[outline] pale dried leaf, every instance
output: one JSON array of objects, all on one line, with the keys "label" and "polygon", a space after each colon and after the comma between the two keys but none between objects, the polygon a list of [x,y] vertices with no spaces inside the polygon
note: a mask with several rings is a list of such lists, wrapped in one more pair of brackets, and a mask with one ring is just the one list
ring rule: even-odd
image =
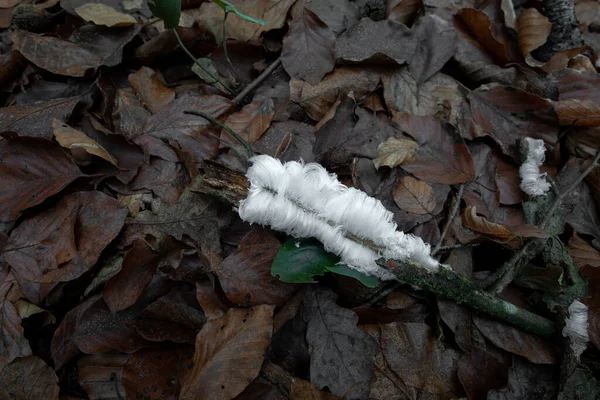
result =
[{"label": "pale dried leaf", "polygon": [[428,214],[434,211],[436,207],[436,200],[433,188],[425,182],[414,178],[410,176],[403,176],[398,179],[398,183],[393,193],[394,199],[398,207],[406,211],[417,214]]},{"label": "pale dried leaf", "polygon": [[523,11],[518,21],[518,33],[520,48],[523,56],[526,57],[534,50],[543,45],[546,41],[552,29],[552,25],[547,18],[534,8],[528,8]]},{"label": "pale dried leaf", "polygon": [[85,21],[92,22],[97,25],[103,25],[109,27],[122,27],[135,25],[137,22],[131,15],[122,13],[111,7],[105,4],[99,3],[87,3],[79,7],[75,8],[75,12]]},{"label": "pale dried leaf", "polygon": [[463,215],[463,225],[472,230],[479,232],[492,239],[503,242],[507,242],[515,238],[517,236],[511,232],[504,226],[490,221],[483,217],[477,216],[476,207],[468,206]]},{"label": "pale dried leaf", "polygon": [[89,154],[98,156],[116,166],[118,163],[116,159],[111,155],[99,144],[80,131],[74,129],[65,123],[55,118],[52,122],[53,133],[58,143],[63,147],[70,150],[77,149],[82,149]]},{"label": "pale dried leaf", "polygon": [[418,150],[418,145],[415,141],[408,139],[399,139],[392,137],[379,145],[377,149],[377,157],[373,160],[375,167],[378,169],[382,166],[393,168],[404,163],[410,163],[416,158]]}]

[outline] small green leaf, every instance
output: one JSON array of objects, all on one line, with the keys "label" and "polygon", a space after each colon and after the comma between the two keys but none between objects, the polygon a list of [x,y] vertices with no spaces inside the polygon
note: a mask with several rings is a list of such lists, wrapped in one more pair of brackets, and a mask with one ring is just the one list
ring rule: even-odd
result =
[{"label": "small green leaf", "polygon": [[266,25],[267,21],[261,19],[257,19],[250,16],[244,14],[237,10],[235,6],[229,2],[225,0],[212,0],[212,2],[216,4],[220,7],[226,12],[232,12],[241,18],[248,21],[262,25]]},{"label": "small green leaf", "polygon": [[328,268],[334,265],[339,261],[339,257],[325,251],[321,243],[315,240],[298,240],[290,237],[283,245],[276,255],[271,268],[271,276],[277,276],[278,274],[281,281],[293,283],[311,283],[316,282],[311,278],[316,275],[324,275]]},{"label": "small green leaf", "polygon": [[364,285],[368,287],[373,288],[378,287],[379,281],[377,277],[371,275],[367,275],[360,272],[351,268],[344,264],[338,264],[327,268],[328,271],[334,273],[341,275],[347,276],[358,280]]},{"label": "small green leaf", "polygon": [[163,20],[166,28],[171,29],[178,27],[181,14],[181,0],[147,0],[149,8],[154,16]]}]

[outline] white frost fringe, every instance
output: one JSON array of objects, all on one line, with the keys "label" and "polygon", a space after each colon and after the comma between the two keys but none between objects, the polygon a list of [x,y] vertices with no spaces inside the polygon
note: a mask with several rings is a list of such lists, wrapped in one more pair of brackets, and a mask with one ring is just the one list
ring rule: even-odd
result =
[{"label": "white frost fringe", "polygon": [[546,174],[544,173],[540,173],[540,167],[543,163],[545,158],[545,148],[544,141],[540,139],[525,138],[528,146],[528,152],[526,160],[521,166],[519,171],[521,179],[521,183],[520,187],[522,191],[531,196],[537,196],[544,195],[550,188],[550,184],[545,180]]},{"label": "white frost fringe", "polygon": [[588,330],[588,309],[586,305],[576,300],[569,306],[568,311],[569,315],[565,321],[565,326],[562,332],[563,336],[571,338],[571,347],[578,359],[580,356],[587,347],[587,342],[589,341]]},{"label": "white frost fringe", "polygon": [[267,226],[299,238],[314,237],[321,241],[327,250],[339,256],[342,262],[352,268],[367,274],[390,280],[394,279],[394,275],[377,265],[375,261],[382,257],[386,259],[411,259],[432,270],[437,270],[440,264],[430,256],[430,246],[420,238],[397,230],[393,214],[385,208],[381,202],[356,189],[347,187],[338,181],[335,174],[329,174],[321,165],[314,163],[288,162],[283,164],[277,159],[264,155],[251,158],[253,164],[246,173],[251,184],[248,196],[239,204],[239,216],[245,221]]}]

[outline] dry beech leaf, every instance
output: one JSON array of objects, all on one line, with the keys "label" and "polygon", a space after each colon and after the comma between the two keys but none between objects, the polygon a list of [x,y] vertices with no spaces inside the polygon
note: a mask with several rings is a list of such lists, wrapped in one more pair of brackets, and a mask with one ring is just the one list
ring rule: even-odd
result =
[{"label": "dry beech leaf", "polygon": [[163,107],[175,99],[175,91],[172,89],[167,87],[159,78],[157,73],[153,70],[147,67],[142,67],[137,71],[129,75],[128,80],[135,92],[139,97],[139,98],[150,110],[154,114],[158,113]]},{"label": "dry beech leaf", "polygon": [[492,239],[503,242],[509,242],[517,236],[510,231],[505,226],[491,222],[483,217],[477,216],[475,207],[468,206],[463,215],[463,225],[468,228],[474,231],[479,232]]},{"label": "dry beech leaf", "polygon": [[332,70],[335,64],[334,50],[335,42],[335,36],[324,22],[320,20],[318,16],[311,11],[305,8],[302,14],[292,21],[289,32],[284,39],[281,56],[282,64],[286,71],[292,78],[304,80],[311,84],[318,84],[326,74]]},{"label": "dry beech leaf", "polygon": [[596,267],[600,267],[600,252],[594,248],[590,245],[584,240],[575,233],[571,238],[568,243],[569,252],[574,262],[581,268],[587,266]]},{"label": "dry beech leaf", "polygon": [[180,399],[185,400],[229,400],[241,393],[259,374],[264,358],[264,353],[271,340],[273,321],[273,306],[267,305],[262,305],[247,310],[237,309],[230,309],[224,317],[207,322],[196,337],[196,346],[193,368],[183,383],[181,390]]},{"label": "dry beech leaf", "polygon": [[[275,107],[272,99],[269,98],[262,101],[250,103],[242,108],[239,112],[232,114],[226,119],[225,124],[228,126],[246,141],[250,143],[256,142],[266,131],[269,127],[275,115]],[[224,130],[220,133],[224,139],[223,142],[233,146],[239,146],[240,144],[237,140]]]},{"label": "dry beech leaf", "polygon": [[387,19],[393,20],[401,23],[408,24],[413,20],[423,5],[423,0],[391,0],[387,2]]},{"label": "dry beech leaf", "polygon": [[132,26],[138,22],[131,15],[122,13],[111,7],[105,4],[97,3],[87,3],[79,7],[75,8],[75,12],[85,21],[92,22],[97,25],[103,25],[109,27],[121,27]]},{"label": "dry beech leaf", "polygon": [[531,52],[544,44],[552,29],[552,25],[549,20],[536,9],[534,8],[528,8],[523,11],[518,21],[518,35],[520,48],[523,57],[527,57]]},{"label": "dry beech leaf", "polygon": [[491,30],[492,24],[489,17],[482,11],[471,8],[463,8],[457,12],[458,16],[468,28],[472,34],[483,47],[498,61],[502,64],[509,62],[505,45],[495,38]]},{"label": "dry beech leaf", "polygon": [[107,161],[116,166],[117,166],[117,160],[111,155],[99,144],[83,133],[56,119],[55,118],[52,122],[53,133],[58,143],[63,147],[70,150],[77,149],[82,149],[86,152],[92,155],[95,155]]},{"label": "dry beech leaf", "polygon": [[600,126],[600,104],[597,103],[591,100],[583,99],[568,99],[560,101],[554,103],[555,108],[561,126],[570,126],[593,127]]},{"label": "dry beech leaf", "polygon": [[[78,372],[77,381],[80,386],[86,393],[90,400],[111,399],[129,399],[122,383],[122,377],[125,365],[128,360],[129,354],[116,354],[105,354],[85,355],[78,358],[75,364]],[[61,396],[61,400],[74,400],[72,399]]]},{"label": "dry beech leaf", "polygon": [[41,400],[58,400],[59,396],[59,380],[54,370],[47,365],[42,359],[34,356],[17,359],[0,371],[0,399],[28,400],[32,399]]},{"label": "dry beech leaf", "polygon": [[24,331],[21,325],[21,319],[16,309],[10,301],[4,299],[0,304],[0,370],[16,358],[30,356],[32,353],[28,341],[24,336]]},{"label": "dry beech leaf", "polygon": [[427,214],[432,212],[436,207],[436,200],[433,188],[425,182],[414,178],[410,176],[404,176],[399,178],[396,188],[394,189],[393,196],[396,203],[400,208],[406,211],[417,214]]},{"label": "dry beech leaf", "polygon": [[376,169],[378,169],[382,166],[393,168],[399,165],[412,162],[417,157],[418,145],[415,141],[408,139],[399,139],[392,137],[379,145],[377,149],[377,156],[373,161]]}]

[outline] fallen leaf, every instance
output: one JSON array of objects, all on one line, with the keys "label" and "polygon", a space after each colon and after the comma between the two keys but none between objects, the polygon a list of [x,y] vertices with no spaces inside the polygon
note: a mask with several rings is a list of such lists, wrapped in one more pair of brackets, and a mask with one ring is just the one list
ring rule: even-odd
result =
[{"label": "fallen leaf", "polygon": [[279,240],[271,233],[262,229],[252,229],[243,239],[235,252],[229,256],[217,267],[216,272],[222,287],[229,300],[234,304],[241,307],[247,307],[262,304],[272,304],[276,306],[282,306],[297,289],[297,285],[282,282],[275,277],[271,276],[271,265],[277,253],[281,247]]},{"label": "fallen leaf", "polygon": [[509,242],[517,236],[504,226],[490,221],[483,217],[477,215],[476,207],[468,206],[463,215],[463,225],[470,229],[483,234],[490,239],[502,242]]},{"label": "fallen leaf", "polygon": [[[118,88],[115,98],[115,104],[112,115],[114,120],[115,132],[120,134],[128,139],[132,139],[137,136],[142,132],[143,125],[150,115],[150,114],[143,106],[140,101],[133,92],[134,91]],[[170,160],[174,161],[178,160]]]},{"label": "fallen leaf", "polygon": [[503,65],[509,62],[505,45],[496,38],[492,31],[493,26],[489,16],[482,11],[471,8],[464,8],[458,11],[457,15],[460,19],[468,28],[471,33],[477,40],[499,63]]},{"label": "fallen leaf", "polygon": [[417,13],[423,5],[423,0],[392,0],[387,2],[387,18],[401,23],[408,24],[416,17]]},{"label": "fallen leaf", "polygon": [[373,161],[375,168],[379,169],[382,166],[393,168],[399,165],[413,161],[416,157],[418,150],[418,146],[415,141],[407,139],[397,139],[392,137],[377,146],[377,156]]},{"label": "fallen leaf", "polygon": [[175,91],[164,84],[155,71],[147,67],[142,67],[137,71],[128,76],[128,81],[139,98],[151,111],[154,114],[158,113],[162,108],[175,99]]},{"label": "fallen leaf", "polygon": [[121,206],[118,201],[100,192],[91,191],[73,193],[65,196],[52,208],[27,218],[12,231],[6,249],[5,259],[18,274],[33,282],[48,283],[69,281],[77,278],[94,266],[103,250],[117,235],[123,226],[128,210]]},{"label": "fallen leaf", "polygon": [[465,186],[462,198],[468,206],[476,207],[479,213],[485,217],[493,220],[498,209],[500,194],[496,182],[497,163],[496,162],[497,157],[492,147],[482,141],[475,141],[470,143],[469,149],[474,161],[476,179]]},{"label": "fallen leaf", "polygon": [[53,133],[52,126],[47,122],[56,119],[65,121],[70,117],[73,110],[80,100],[80,97],[58,98],[57,99],[30,105],[19,105],[11,106],[0,109],[0,131],[13,131],[22,136],[38,137],[48,139],[53,139]]},{"label": "fallen leaf", "polygon": [[92,22],[97,25],[103,25],[109,27],[120,27],[135,25],[138,22],[131,15],[122,13],[116,10],[108,5],[100,3],[87,3],[79,7],[75,8],[75,12],[85,21]]},{"label": "fallen leaf", "polygon": [[[266,99],[258,102],[253,102],[245,106],[239,111],[228,116],[224,123],[229,127],[248,143],[255,143],[266,131],[270,125],[275,113],[273,101],[270,99]],[[240,146],[240,143],[230,134],[226,130],[222,130],[221,135],[223,143],[227,143],[231,146]]]},{"label": "fallen leaf", "polygon": [[222,317],[227,311],[227,307],[220,299],[211,283],[207,281],[196,282],[196,298],[202,309],[206,317],[210,321]]},{"label": "fallen leaf", "polygon": [[82,389],[86,392],[90,400],[99,400],[125,398],[126,394],[125,390],[122,384],[122,378],[124,366],[128,359],[128,354],[114,354],[85,355],[77,359],[76,367],[78,372],[77,381]]},{"label": "fallen leaf", "polygon": [[580,266],[580,271],[583,278],[587,280],[589,292],[587,296],[581,300],[588,308],[588,331],[590,342],[598,349],[600,349],[600,271],[599,267],[585,266],[582,269]]},{"label": "fallen leaf", "polygon": [[112,67],[121,64],[123,57],[123,48],[137,36],[141,29],[140,23],[130,27],[112,28],[90,24],[85,24],[74,31],[69,38],[70,41],[82,48],[100,57],[100,65]]},{"label": "fallen leaf", "polygon": [[[304,9],[308,9],[318,16],[319,19],[324,22],[335,35],[336,37],[346,30],[349,27],[354,25],[359,20],[359,12],[357,8],[356,3],[350,0],[330,0],[326,1],[309,1],[304,3]],[[303,8],[298,6],[299,12],[303,12]],[[296,7],[295,7],[291,9],[293,14],[293,12]],[[301,3],[296,2],[296,6],[297,6]]]},{"label": "fallen leaf", "polygon": [[582,99],[569,99],[560,101],[554,103],[555,109],[561,126],[572,126],[593,127],[600,126],[600,104],[590,100]]},{"label": "fallen leaf", "polygon": [[345,396],[349,399],[358,399],[365,398],[369,391],[369,383],[373,374],[373,359],[377,352],[377,346],[374,340],[356,326],[359,317],[354,313],[335,304],[337,296],[332,291],[313,287],[306,295],[304,301],[305,311],[304,318],[308,324],[306,339],[309,345],[310,357],[310,380],[319,390],[327,386],[336,396]]},{"label": "fallen leaf", "polygon": [[82,149],[86,152],[92,155],[95,155],[107,161],[116,166],[117,166],[117,160],[111,155],[100,145],[83,133],[56,119],[55,118],[52,122],[53,133],[56,139],[59,144],[66,149]]},{"label": "fallen leaf", "polygon": [[398,115],[394,118],[401,128],[416,140],[419,146],[416,159],[412,162],[403,164],[401,168],[411,173],[417,177],[428,182],[447,184],[455,184],[467,182],[475,178],[474,162],[464,141],[456,131],[450,125],[432,117],[424,117],[406,114]]},{"label": "fallen leaf", "polygon": [[318,84],[326,74],[333,70],[335,63],[334,51],[335,41],[335,36],[324,22],[320,20],[318,16],[311,11],[305,8],[301,14],[291,22],[289,31],[283,40],[281,59],[283,66],[288,74],[294,79],[301,79],[313,85]]},{"label": "fallen leaf", "polygon": [[290,387],[290,395],[293,400],[337,400],[341,398],[333,394],[319,391],[311,382],[303,380],[298,378],[294,378]]},{"label": "fallen leaf", "polygon": [[0,398],[5,399],[31,400],[35,399],[44,400],[58,400],[60,391],[58,383],[59,379],[53,370],[41,359],[37,357],[31,356],[18,359],[9,364],[0,371]]},{"label": "fallen leaf", "polygon": [[586,266],[595,267],[600,267],[600,251],[597,250],[575,233],[569,240],[568,245],[569,253],[574,261],[580,269]]},{"label": "fallen leaf", "polygon": [[531,52],[545,44],[552,28],[552,23],[535,8],[526,8],[521,14],[518,21],[518,31],[519,43],[522,55],[525,57],[529,56]]},{"label": "fallen leaf", "polygon": [[419,20],[413,28],[417,43],[414,55],[410,61],[408,67],[412,75],[419,85],[426,81],[439,71],[454,54],[457,48],[456,33],[453,27],[449,23],[437,16],[430,14]]},{"label": "fallen leaf", "polygon": [[[337,40],[335,48],[335,59],[353,62],[373,62],[380,63],[388,61],[392,61],[400,65],[411,62],[416,50],[417,45],[417,41],[413,32],[404,24],[391,20],[374,21],[368,18],[363,18],[356,24],[345,31]],[[402,42],[401,46],[395,45]],[[386,41],[381,39],[386,37]]]},{"label": "fallen leaf", "polygon": [[21,357],[31,356],[32,352],[28,341],[24,335],[24,331],[21,325],[21,319],[18,314],[16,309],[10,301],[3,299],[0,303],[0,325],[1,329],[0,334],[0,371],[15,359]]},{"label": "fallen leaf", "polygon": [[166,203],[171,204],[176,204],[179,200],[187,184],[189,184],[189,176],[183,164],[164,160],[158,158],[152,157],[149,163],[142,165],[136,177],[127,185],[133,190],[138,190],[147,189]]},{"label": "fallen leaf", "polygon": [[456,381],[456,369],[459,356],[458,352],[450,348],[445,347],[435,336],[431,329],[424,323],[397,323],[381,326],[381,346],[384,356],[392,371],[396,373],[407,386],[417,388],[434,394],[443,399],[455,398],[460,390]]},{"label": "fallen leaf", "polygon": [[414,178],[410,176],[403,176],[398,179],[398,183],[393,194],[396,204],[403,210],[417,214],[427,214],[432,212],[436,207],[436,202],[433,188],[425,182]]},{"label": "fallen leaf", "polygon": [[18,30],[13,33],[12,39],[14,43],[15,49],[19,50],[24,57],[37,66],[55,74],[77,77],[83,77],[90,71],[96,70],[102,63],[102,58],[95,54],[71,42],[50,36],[43,37],[24,31]]},{"label": "fallen leaf", "polygon": [[194,366],[182,384],[180,399],[232,399],[244,390],[258,375],[264,359],[264,353],[270,342],[272,332],[273,314],[273,306],[261,305],[248,310],[230,309],[224,317],[206,323],[196,338],[196,350],[194,356]]},{"label": "fallen leaf", "polygon": [[474,348],[468,353],[463,355],[458,363],[458,377],[462,384],[470,399],[482,399],[486,398],[489,391],[493,389],[500,389],[506,386],[508,379],[509,366],[499,360],[491,354],[480,349]]},{"label": "fallen leaf", "polygon": [[253,151],[263,154],[267,154],[279,159],[283,162],[294,161],[301,159],[308,163],[314,161],[313,149],[315,139],[313,126],[298,121],[288,120],[281,122],[272,122],[268,130],[252,145]]},{"label": "fallen leaf", "polygon": [[513,364],[508,373],[508,383],[505,388],[499,389],[493,389],[488,392],[487,400],[508,400],[518,398],[528,398],[535,397],[541,400],[550,400],[556,398],[559,383],[555,374],[555,368],[550,368],[549,366],[532,364],[519,357],[513,357]]},{"label": "fallen leaf", "polygon": [[144,397],[148,400],[159,400],[169,398],[177,398],[183,381],[189,370],[187,365],[193,361],[194,348],[190,346],[182,346],[174,349],[170,348],[160,349],[145,349],[137,351],[130,356],[124,366],[122,380],[127,399],[134,399],[138,397]]},{"label": "fallen leaf", "polygon": [[3,206],[0,215],[0,222],[7,222],[17,219],[21,211],[41,203],[49,197],[59,192],[72,181],[81,176],[81,172],[71,159],[60,147],[45,139],[31,138],[8,138],[0,141],[0,187],[0,202]]},{"label": "fallen leaf", "polygon": [[501,155],[496,155],[497,170],[496,171],[496,182],[500,195],[499,200],[501,204],[512,205],[521,203],[523,199],[523,195],[520,187],[519,166],[515,163],[508,160]]},{"label": "fallen leaf", "polygon": [[361,99],[367,96],[375,90],[380,81],[380,72],[374,68],[343,66],[335,69],[329,74],[317,85],[311,85],[305,81],[292,79],[289,84],[290,88],[290,100],[299,104],[313,120],[320,121],[340,97],[344,98],[346,94],[352,92],[357,100]]}]

